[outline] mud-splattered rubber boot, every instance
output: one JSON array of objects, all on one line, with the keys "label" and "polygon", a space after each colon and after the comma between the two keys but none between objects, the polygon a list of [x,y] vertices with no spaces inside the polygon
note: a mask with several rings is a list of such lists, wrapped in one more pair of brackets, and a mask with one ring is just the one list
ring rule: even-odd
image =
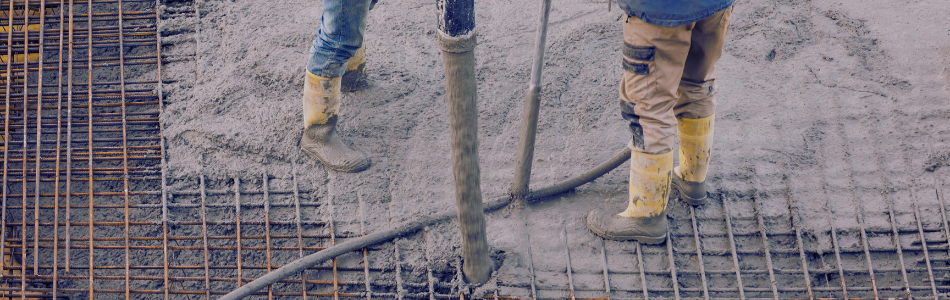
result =
[{"label": "mud-splattered rubber boot", "polygon": [[370,166],[370,159],[361,153],[347,146],[342,140],[336,130],[336,125],[338,116],[333,116],[324,124],[315,124],[308,127],[305,131],[300,143],[303,150],[310,155],[320,161],[326,166],[331,169],[342,172],[359,172],[364,170]]},{"label": "mud-splattered rubber boot", "polygon": [[686,181],[682,176],[680,172],[681,165],[674,168],[671,183],[672,187],[678,191],[679,198],[691,206],[699,206],[704,205],[707,196],[706,191],[705,181],[695,182]]},{"label": "mud-splattered rubber boot", "polygon": [[370,160],[366,156],[344,144],[336,129],[341,96],[340,85],[341,77],[329,78],[314,75],[308,71],[305,78],[303,102],[304,124],[305,128],[300,145],[305,152],[317,159],[330,169],[343,172],[358,172],[364,170],[370,166]]},{"label": "mud-splattered rubber boot", "polygon": [[366,79],[365,68],[366,59],[365,52],[365,45],[358,49],[355,55],[348,60],[346,69],[341,81],[341,91],[346,92],[353,92],[362,89],[365,85],[365,77]]},{"label": "mud-splattered rubber boot", "polygon": [[680,165],[674,168],[672,183],[673,188],[677,189],[679,197],[685,202],[693,206],[699,206],[704,204],[707,197],[705,181],[710,158],[713,139],[714,115],[698,119],[678,118],[677,135],[680,144],[679,151],[679,157]]},{"label": "mud-splattered rubber boot", "polygon": [[616,213],[620,208],[603,209],[599,208],[589,212],[587,219],[587,226],[593,233],[606,239],[617,240],[634,240],[647,244],[658,244],[665,241],[667,232],[667,223],[665,210],[668,201],[673,152],[669,152],[661,154],[649,154],[633,151],[631,155],[631,160],[629,188],[629,200],[624,211]]},{"label": "mud-splattered rubber boot", "polygon": [[587,219],[587,225],[590,230],[597,235],[605,239],[621,241],[629,241],[634,240],[646,244],[658,244],[662,243],[666,240],[668,224],[665,211],[653,217],[622,217],[615,213],[598,207],[589,213]]}]

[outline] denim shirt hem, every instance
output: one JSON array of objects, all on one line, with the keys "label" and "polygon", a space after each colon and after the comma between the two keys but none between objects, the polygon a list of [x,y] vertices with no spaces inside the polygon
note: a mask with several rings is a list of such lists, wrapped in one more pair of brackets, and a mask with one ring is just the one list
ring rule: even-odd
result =
[{"label": "denim shirt hem", "polygon": [[700,21],[714,14],[731,6],[736,0],[726,0],[721,2],[718,6],[714,6],[700,11],[692,12],[687,15],[666,13],[638,11],[623,1],[619,0],[618,5],[626,12],[628,16],[634,16],[640,19],[644,22],[660,26],[673,27]]}]

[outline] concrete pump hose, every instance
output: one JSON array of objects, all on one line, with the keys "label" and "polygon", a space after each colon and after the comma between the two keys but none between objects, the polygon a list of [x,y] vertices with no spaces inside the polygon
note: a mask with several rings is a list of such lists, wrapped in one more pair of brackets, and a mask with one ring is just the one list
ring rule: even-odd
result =
[{"label": "concrete pump hose", "polygon": [[[390,229],[351,239],[332,247],[314,253],[291,262],[250,282],[220,298],[222,300],[233,300],[242,299],[263,288],[291,275],[296,274],[310,267],[344,254],[374,245],[387,242],[397,237],[412,233],[432,224],[449,220],[457,216],[457,212],[453,210],[447,210],[416,221],[404,223]],[[564,181],[551,186],[531,191],[527,198],[531,200],[537,200],[565,192],[592,181],[621,165],[630,158],[631,153],[628,147],[624,147],[624,150],[605,162],[579,176]],[[511,196],[493,198],[485,204],[485,211],[490,212],[502,208],[511,202]]]}]

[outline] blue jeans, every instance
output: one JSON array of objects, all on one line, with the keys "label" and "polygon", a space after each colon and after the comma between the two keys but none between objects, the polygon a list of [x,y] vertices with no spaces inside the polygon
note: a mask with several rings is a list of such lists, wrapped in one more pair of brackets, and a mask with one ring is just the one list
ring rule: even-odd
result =
[{"label": "blue jeans", "polygon": [[343,75],[347,62],[362,45],[368,11],[373,8],[378,0],[323,0],[323,12],[321,18],[321,28],[310,50],[310,58],[307,65],[308,71],[315,75],[328,78],[339,77]]}]

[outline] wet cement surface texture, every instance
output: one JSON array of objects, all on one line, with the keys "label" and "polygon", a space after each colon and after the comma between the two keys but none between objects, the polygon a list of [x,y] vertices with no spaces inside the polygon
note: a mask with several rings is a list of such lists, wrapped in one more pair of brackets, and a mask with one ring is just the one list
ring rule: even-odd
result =
[{"label": "wet cement surface texture", "polygon": [[[601,240],[585,229],[584,218],[589,208],[611,201],[626,201],[627,164],[566,196],[532,204],[513,206],[487,215],[489,244],[506,260],[489,286],[475,292],[513,296],[566,297],[612,298],[670,297],[779,298],[818,296],[846,297],[905,297],[908,290],[915,298],[948,291],[930,281],[947,273],[945,263],[930,272],[920,260],[948,259],[945,208],[950,182],[945,160],[950,150],[950,18],[950,7],[939,1],[865,1],[749,0],[736,3],[725,52],[718,66],[718,104],[713,157],[709,175],[711,203],[692,211],[679,201],[670,202],[671,241],[657,247]],[[167,141],[167,175],[171,189],[195,189],[200,174],[223,189],[233,189],[233,175],[259,187],[265,172],[286,187],[296,175],[311,205],[302,212],[304,219],[331,223],[334,227],[311,226],[312,233],[352,236],[379,230],[438,211],[454,209],[447,105],[432,1],[382,0],[370,14],[365,38],[368,80],[365,89],[343,95],[340,131],[347,142],[371,156],[373,167],[356,175],[329,171],[296,147],[302,131],[300,98],[309,46],[319,27],[320,2],[291,0],[166,3],[161,25],[165,48],[163,132]],[[624,14],[616,6],[608,13],[605,1],[556,1],[552,4],[532,186],[542,187],[577,174],[607,159],[630,139],[617,105]],[[478,104],[482,188],[486,199],[505,194],[513,174],[521,112],[529,75],[539,2],[483,1],[476,3]],[[468,290],[459,287],[457,273],[460,247],[457,224],[447,222],[369,250],[366,277],[361,253],[340,257],[337,265],[354,269],[341,280],[374,282],[342,286],[340,291],[371,291],[401,298],[449,297]],[[234,208],[208,212],[208,218],[233,223]],[[264,265],[264,256],[251,252],[241,259],[248,265]],[[309,279],[330,280],[333,271],[310,271]],[[233,264],[234,253],[213,257],[214,264]],[[295,219],[284,209],[271,211],[269,218]],[[201,256],[175,252],[179,258],[200,265]],[[234,226],[222,226],[209,235],[233,234]],[[279,264],[297,256],[293,253],[273,259]],[[919,235],[927,236],[928,247],[920,247]],[[212,282],[227,290],[234,282]],[[195,218],[194,210],[174,217]],[[875,271],[873,287],[868,265]]]}]

